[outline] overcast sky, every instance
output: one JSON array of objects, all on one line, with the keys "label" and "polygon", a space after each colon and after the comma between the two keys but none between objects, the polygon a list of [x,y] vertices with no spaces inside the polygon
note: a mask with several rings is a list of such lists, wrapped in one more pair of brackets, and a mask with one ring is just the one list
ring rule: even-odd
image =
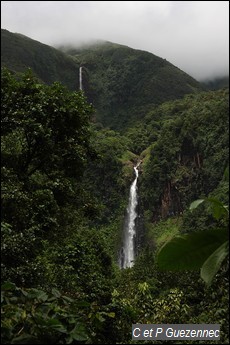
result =
[{"label": "overcast sky", "polygon": [[46,44],[54,46],[63,43],[79,44],[94,39],[100,39],[122,44],[137,49],[145,50],[166,59],[198,80],[219,76],[223,76],[229,73],[229,1],[223,1],[1,1],[1,27],[10,31],[20,33]]}]

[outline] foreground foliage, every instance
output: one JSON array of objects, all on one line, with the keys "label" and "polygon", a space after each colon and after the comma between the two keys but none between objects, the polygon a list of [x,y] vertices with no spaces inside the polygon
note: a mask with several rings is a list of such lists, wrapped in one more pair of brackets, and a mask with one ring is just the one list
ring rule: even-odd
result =
[{"label": "foreground foliage", "polygon": [[80,181],[89,152],[89,132],[88,123],[92,111],[81,94],[71,93],[65,88],[57,83],[50,87],[40,84],[29,72],[17,80],[7,71],[3,69],[2,76],[2,189],[3,254],[2,258],[3,270],[3,278],[12,279],[16,282],[30,284],[35,282],[36,270],[35,258],[42,249],[42,240],[59,241],[66,236],[63,230],[70,221],[69,213],[65,212],[66,208],[71,212],[72,207],[77,208],[81,201],[79,196],[80,186]]},{"label": "foreground foliage", "polygon": [[[135,128],[131,128],[125,135],[90,124],[92,110],[81,93],[71,93],[57,83],[49,87],[41,84],[30,73],[20,76],[14,76],[4,69],[2,76],[2,278],[2,344],[28,343],[41,344],[122,344],[131,343],[131,324],[136,323],[214,323],[221,324],[221,343],[228,343],[228,262],[226,258],[207,288],[197,271],[176,272],[160,271],[156,259],[156,250],[176,234],[193,237],[202,236],[204,243],[209,242],[207,236],[210,232],[222,241],[215,229],[226,228],[225,209],[214,209],[214,219],[210,210],[205,208],[203,202],[191,212],[188,207],[193,198],[204,200],[204,194],[208,195],[209,200],[220,200],[219,205],[227,205],[228,182],[221,179],[224,165],[227,161],[227,151],[225,125],[226,105],[226,92],[208,93],[165,104],[153,109],[140,127],[135,141]],[[133,166],[142,150],[139,182],[139,207],[145,216],[145,242],[131,269],[118,270],[117,257],[130,184],[133,179]],[[194,105],[198,107],[196,121],[193,121]],[[188,146],[187,135],[193,133]],[[201,126],[194,127],[198,118]]]},{"label": "foreground foliage", "polygon": [[[229,252],[228,228],[220,228],[218,229],[213,229],[179,236],[166,243],[160,250],[157,256],[157,260],[158,264],[161,269],[178,270],[200,269],[201,276],[205,282],[209,285],[218,271],[222,263],[225,259]],[[194,201],[190,207],[191,211],[201,204],[201,203],[206,202],[211,204],[213,208],[213,215],[216,219],[220,219],[221,216],[228,217],[228,208],[215,199],[207,198]]]}]

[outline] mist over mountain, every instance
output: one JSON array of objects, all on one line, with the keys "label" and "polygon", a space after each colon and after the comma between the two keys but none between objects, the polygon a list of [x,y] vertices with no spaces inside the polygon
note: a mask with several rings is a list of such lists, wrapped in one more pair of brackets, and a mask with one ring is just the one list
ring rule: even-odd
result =
[{"label": "mist over mountain", "polygon": [[221,89],[227,87],[228,89],[229,85],[229,76],[219,76],[221,77],[211,78],[213,79],[204,80],[202,83],[207,89],[212,90],[216,90]]},{"label": "mist over mountain", "polygon": [[126,46],[108,42],[97,42],[77,48],[65,46],[59,47],[59,50],[41,43],[19,34],[13,34],[6,30],[1,30],[2,46],[2,65],[16,72],[21,72],[29,66],[43,82],[48,83],[55,81],[60,81],[70,89],[75,90],[79,89],[79,67],[83,66],[83,89],[89,101],[93,103],[96,110],[96,120],[105,126],[117,129],[125,128],[144,116],[150,107],[160,104],[166,101],[181,98],[186,94],[199,92],[205,88],[200,83],[164,59],[147,52],[130,48]]},{"label": "mist over mountain", "polygon": [[18,33],[13,33],[2,29],[1,32],[1,65],[8,68],[14,72],[24,72],[26,69],[31,68],[34,74],[42,81],[49,84],[58,81],[64,84],[71,90],[76,90],[78,87],[78,74],[77,69],[78,67],[76,63],[71,57],[52,47],[39,42]]},{"label": "mist over mountain", "polygon": [[119,43],[133,48],[150,52],[169,61],[199,81],[210,78],[228,75],[229,71],[229,3],[226,1],[194,2],[169,1],[165,2],[145,1],[118,1],[103,2],[80,1],[34,2],[30,1],[14,2],[2,1],[2,27],[12,32],[18,32],[51,46],[70,43],[74,45],[99,39]]},{"label": "mist over mountain", "polygon": [[151,106],[163,103],[165,101],[180,98],[187,94],[197,92],[203,89],[203,86],[194,79],[167,61],[150,53],[139,50],[135,50],[125,46],[109,42],[98,44],[94,44],[92,47],[81,50],[67,50],[67,53],[75,57],[83,68],[83,83],[86,94],[91,99],[97,110],[97,120],[101,122],[104,126],[108,126],[115,129],[128,127],[134,121],[143,117],[146,112]]}]

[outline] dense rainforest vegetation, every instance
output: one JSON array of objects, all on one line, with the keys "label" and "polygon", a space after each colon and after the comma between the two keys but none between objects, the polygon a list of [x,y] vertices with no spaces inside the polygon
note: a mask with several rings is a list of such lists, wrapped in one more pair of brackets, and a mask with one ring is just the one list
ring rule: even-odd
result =
[{"label": "dense rainforest vegetation", "polygon": [[[160,58],[109,43],[100,50],[98,46],[80,51],[68,48],[68,59],[60,54],[60,62],[73,67],[76,79],[80,64],[84,65],[85,90],[76,92],[66,81],[69,69],[62,69],[64,83],[52,81],[61,80],[58,61],[53,79],[45,80],[38,74],[40,45],[34,45],[34,41],[16,34],[19,48],[23,40],[31,54],[35,48],[34,68],[23,73],[15,67],[16,55],[25,54],[16,48],[8,69],[3,68],[1,76],[2,150],[2,288],[1,302],[2,324],[1,341],[5,344],[135,344],[131,339],[132,324],[220,324],[221,340],[208,342],[229,344],[228,271],[228,191],[229,138],[228,125],[228,88],[215,91],[203,91],[201,86],[181,72],[175,76],[173,66]],[[124,216],[128,201],[130,185],[134,178],[133,166],[140,161],[138,184],[138,204],[140,240],[134,267],[121,270],[118,266],[118,255],[121,244]],[[189,82],[190,90],[185,90],[180,94],[174,89],[175,95],[161,81],[164,76],[168,80],[176,79],[178,83]],[[154,80],[147,77],[156,62],[161,65],[157,67],[159,80],[153,88]],[[126,108],[130,116],[123,119],[122,104],[127,102],[134,105]],[[161,85],[157,102],[153,98],[157,85]],[[50,61],[54,61],[48,46],[45,46],[45,57],[50,56]],[[130,82],[129,95],[123,93]],[[135,85],[139,88],[136,93],[130,92]],[[143,91],[136,78],[141,77]],[[118,113],[109,113],[113,105]],[[201,343],[187,340],[182,343]],[[56,57],[59,51],[51,49]],[[121,103],[117,98],[121,90]],[[9,41],[8,50],[14,46]],[[146,63],[140,65],[142,56]],[[8,64],[3,52],[3,60]],[[123,69],[121,59],[127,69]]]},{"label": "dense rainforest vegetation", "polygon": [[78,64],[69,56],[54,48],[34,40],[24,35],[10,32],[7,30],[1,29],[1,66],[4,66],[15,72],[25,72],[28,68],[28,67],[32,69],[34,74],[42,81],[48,84],[59,81],[71,90],[75,90],[78,86],[78,82],[76,70],[78,68]]},{"label": "dense rainforest vegetation", "polygon": [[206,88],[190,76],[166,60],[147,52],[130,48],[126,46],[104,41],[79,48],[63,46],[58,49],[48,46],[22,35],[14,33],[1,29],[1,65],[15,72],[23,72],[29,67],[33,70],[34,74],[42,81],[49,84],[56,81],[60,82],[71,90],[79,89],[79,67],[82,66],[83,72],[83,88],[89,102],[93,104],[95,109],[94,118],[99,126],[119,130],[124,130],[133,125],[135,121],[144,117],[147,112],[153,105],[163,103],[164,101],[182,98],[185,94],[198,92]]},{"label": "dense rainforest vegetation", "polygon": [[165,101],[180,98],[189,93],[195,93],[203,89],[201,84],[166,60],[145,51],[138,50],[108,42],[105,42],[81,51],[67,48],[66,52],[75,58],[83,68],[84,78],[84,90],[87,97],[95,105],[97,122],[116,130],[123,130],[132,125],[137,120],[143,117],[150,108],[155,104],[160,104]]},{"label": "dense rainforest vegetation", "polygon": [[[93,116],[93,108],[89,105],[81,92],[70,92],[60,84],[56,83],[51,86],[41,85],[30,72],[17,78],[6,70],[2,70],[2,277],[5,282],[2,286],[2,342],[8,343],[131,343],[131,323],[221,323],[221,341],[228,343],[228,282],[227,275],[228,261],[224,261],[211,285],[207,287],[199,276],[199,270],[180,272],[159,270],[156,261],[156,253],[163,243],[178,233],[204,231],[211,227],[222,228],[227,225],[224,216],[216,220],[208,207],[198,208],[193,214],[188,208],[190,203],[198,197],[211,195],[227,205],[228,199],[228,181],[224,175],[228,160],[228,138],[227,127],[228,117],[227,90],[202,93],[160,105],[147,114],[142,123],[128,130],[125,136],[108,129],[98,129],[90,120]],[[139,156],[142,160],[139,193],[145,221],[145,241],[132,269],[118,270],[117,257],[121,235],[124,210],[126,206],[129,187],[133,177],[132,168]]]}]

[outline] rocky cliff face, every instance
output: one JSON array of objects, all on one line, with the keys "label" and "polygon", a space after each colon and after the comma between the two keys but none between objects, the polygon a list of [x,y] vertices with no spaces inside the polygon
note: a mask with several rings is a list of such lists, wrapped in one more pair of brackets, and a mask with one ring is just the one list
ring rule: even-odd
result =
[{"label": "rocky cliff face", "polygon": [[202,167],[203,160],[202,155],[197,152],[192,154],[192,150],[184,154],[178,154],[178,174],[177,172],[174,174],[180,176],[180,178],[175,178],[167,182],[163,191],[160,201],[159,205],[158,216],[164,219],[168,217],[182,214],[184,210],[183,204],[181,196],[181,192],[184,184],[188,185],[192,185],[192,175],[188,174],[188,170],[193,171],[195,175],[199,174],[199,171]]}]

